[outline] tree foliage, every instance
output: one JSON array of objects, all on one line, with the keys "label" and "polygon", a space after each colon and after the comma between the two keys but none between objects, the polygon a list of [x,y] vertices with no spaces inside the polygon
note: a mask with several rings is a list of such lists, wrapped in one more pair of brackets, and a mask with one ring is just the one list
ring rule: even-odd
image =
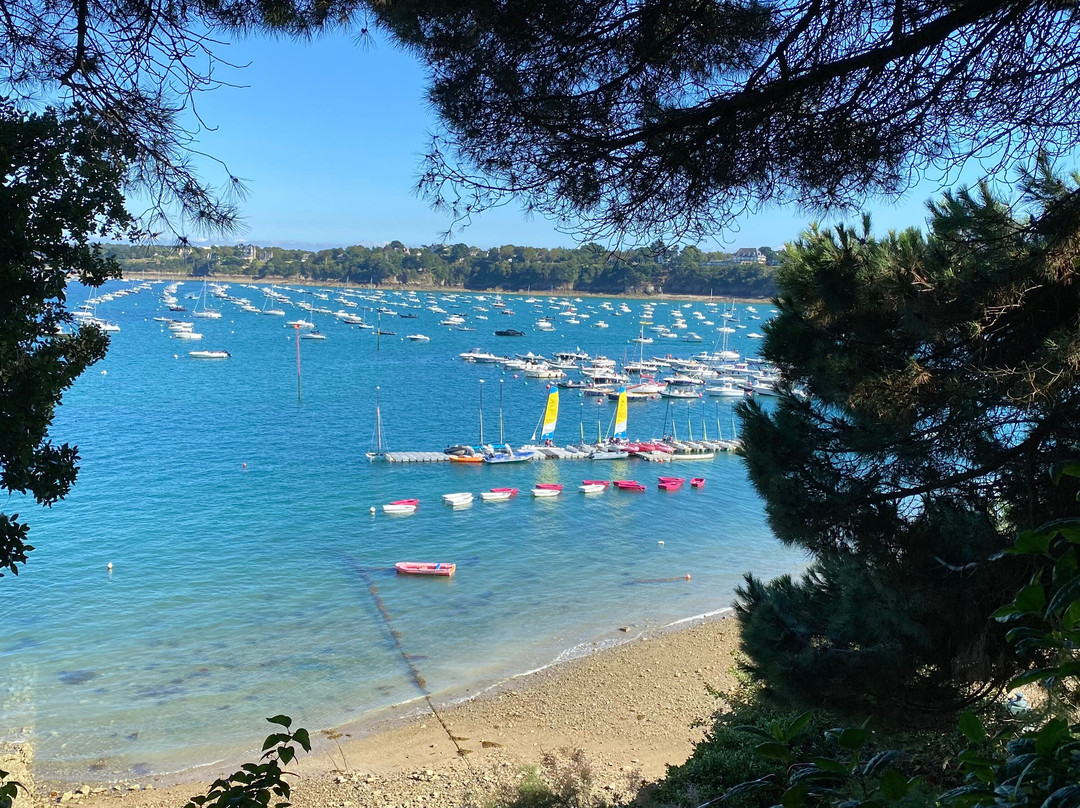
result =
[{"label": "tree foliage", "polygon": [[904,190],[927,167],[953,168],[976,156],[1000,166],[1032,157],[1039,150],[1069,149],[1080,135],[1075,109],[1080,65],[1080,18],[1074,4],[1051,0],[675,0],[527,0],[399,1],[374,6],[380,22],[429,65],[431,98],[445,129],[434,138],[419,187],[462,220],[516,196],[530,209],[553,215],[602,242],[618,236],[644,243],[652,238],[714,235],[739,213],[767,202],[794,202],[818,211]]},{"label": "tree foliage", "polygon": [[[106,257],[96,239],[128,237],[135,233],[120,190],[132,152],[97,129],[81,110],[64,115],[51,110],[37,115],[23,115],[8,104],[0,104],[0,275],[0,489],[27,494],[42,505],[51,505],[66,495],[75,478],[78,455],[74,446],[53,444],[47,434],[62,394],[87,367],[103,357],[108,340],[96,327],[81,327],[73,333],[58,333],[73,322],[65,307],[68,276],[93,287],[120,273],[116,262]],[[26,541],[28,526],[14,514],[0,513],[0,569],[16,573],[31,547]]]},{"label": "tree foliage", "polygon": [[1080,440],[1080,302],[1077,261],[1080,251],[1080,192],[1076,178],[1061,180],[1044,163],[1022,182],[1021,210],[1013,211],[985,188],[951,194],[932,206],[929,237],[912,230],[877,240],[864,230],[811,231],[789,248],[780,276],[779,316],[767,326],[763,353],[801,393],[784,396],[771,414],[752,403],[741,407],[747,466],[778,538],[809,551],[813,563],[800,579],[785,577],[767,584],[748,576],[738,607],[749,664],[776,692],[796,700],[875,708],[952,705],[1003,684],[1018,668],[1004,635],[988,618],[1027,573],[1024,562],[987,564],[987,557],[1009,545],[1013,533],[1077,512],[1074,491],[1050,483],[1049,467],[1073,455]]}]

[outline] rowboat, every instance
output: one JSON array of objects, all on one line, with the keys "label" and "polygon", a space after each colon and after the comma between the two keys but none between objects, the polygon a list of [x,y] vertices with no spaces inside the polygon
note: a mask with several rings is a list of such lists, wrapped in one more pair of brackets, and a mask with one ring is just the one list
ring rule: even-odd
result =
[{"label": "rowboat", "polygon": [[584,483],[578,487],[580,492],[587,494],[601,493],[606,489],[606,484],[594,483]]},{"label": "rowboat", "polygon": [[561,486],[557,488],[546,488],[537,486],[532,489],[533,496],[542,498],[549,497],[554,497],[561,494]]},{"label": "rowboat", "polygon": [[384,513],[391,514],[411,514],[416,511],[419,501],[418,499],[405,499],[382,505]]},{"label": "rowboat", "polygon": [[432,562],[396,562],[395,567],[398,574],[415,575],[439,576],[448,577],[453,576],[456,570],[456,563]]},{"label": "rowboat", "polygon": [[441,495],[445,504],[457,507],[471,504],[474,498],[473,494],[469,492],[464,492],[460,493],[453,493]]},{"label": "rowboat", "polygon": [[637,481],[631,480],[616,480],[612,482],[617,488],[621,490],[642,492],[646,490],[646,486]]},{"label": "rowboat", "polygon": [[658,483],[658,489],[666,491],[677,491],[682,487],[684,480],[676,478],[672,479],[660,479]]},{"label": "rowboat", "polygon": [[540,489],[549,489],[559,491],[563,490],[563,485],[559,484],[544,484],[540,483],[535,485],[534,487]]},{"label": "rowboat", "polygon": [[705,484],[705,478],[696,477],[690,479],[690,485],[695,488],[702,488]]},{"label": "rowboat", "polygon": [[516,496],[520,490],[518,488],[506,487],[497,487],[495,488],[491,488],[490,491],[496,493],[503,492],[507,492],[512,496]]},{"label": "rowboat", "polygon": [[583,480],[581,485],[599,485],[605,488],[607,488],[611,483],[607,480]]},{"label": "rowboat", "polygon": [[508,500],[514,495],[507,491],[488,491],[486,492],[481,492],[480,495],[481,499],[486,502],[495,502]]}]

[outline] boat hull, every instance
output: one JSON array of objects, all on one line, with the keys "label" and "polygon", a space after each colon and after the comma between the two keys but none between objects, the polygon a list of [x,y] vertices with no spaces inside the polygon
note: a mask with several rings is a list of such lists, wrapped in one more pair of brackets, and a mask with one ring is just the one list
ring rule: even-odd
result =
[{"label": "boat hull", "polygon": [[432,576],[441,577],[450,577],[454,575],[456,571],[456,563],[428,562],[397,562],[395,566],[397,574],[404,575]]}]

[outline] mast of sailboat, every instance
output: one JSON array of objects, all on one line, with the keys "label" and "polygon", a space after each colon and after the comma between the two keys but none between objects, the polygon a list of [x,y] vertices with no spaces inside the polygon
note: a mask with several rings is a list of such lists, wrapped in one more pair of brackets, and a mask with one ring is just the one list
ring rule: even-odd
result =
[{"label": "mast of sailboat", "polygon": [[299,325],[294,326],[296,347],[297,369],[297,389],[298,401],[302,401],[301,378],[301,366],[300,343],[300,330]]},{"label": "mast of sailboat", "polygon": [[479,383],[479,445],[483,446],[484,442],[483,427],[483,388],[484,380],[480,378]]},{"label": "mast of sailboat", "polygon": [[581,442],[584,447],[585,443],[583,422],[584,412],[584,401],[581,401],[581,410],[579,420],[579,429]]},{"label": "mast of sailboat", "polygon": [[381,421],[380,396],[380,387],[376,385],[376,408],[375,431],[376,451],[367,453],[367,458],[371,461],[385,456],[383,445],[383,433]]},{"label": "mast of sailboat", "polygon": [[693,436],[692,432],[691,419],[690,404],[687,400],[687,411],[688,433],[688,440],[693,442]]},{"label": "mast of sailboat", "polygon": [[500,436],[499,441],[500,445],[504,445],[503,416],[503,390],[504,380],[500,378],[499,417],[499,434]]},{"label": "mast of sailboat", "polygon": [[714,402],[715,414],[717,430],[717,440],[723,440],[722,435],[722,431],[720,423],[719,412],[719,402]]},{"label": "mast of sailboat", "polygon": [[706,401],[702,400],[702,421],[703,441],[708,441],[707,428],[706,424],[705,411],[705,402]]}]

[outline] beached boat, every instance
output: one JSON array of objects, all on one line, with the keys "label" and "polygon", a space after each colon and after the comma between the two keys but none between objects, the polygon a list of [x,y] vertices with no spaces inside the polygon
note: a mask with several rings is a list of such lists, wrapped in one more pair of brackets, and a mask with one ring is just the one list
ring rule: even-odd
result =
[{"label": "beached boat", "polygon": [[435,576],[448,577],[453,576],[456,570],[456,564],[443,562],[396,562],[395,567],[398,574]]},{"label": "beached boat", "polygon": [[469,492],[463,492],[459,493],[442,494],[442,499],[444,503],[453,507],[458,507],[467,505],[472,503],[474,499],[474,495]]},{"label": "beached boat", "polygon": [[418,499],[407,499],[395,501],[382,506],[384,513],[391,514],[410,514],[415,513],[419,503]]},{"label": "beached boat", "polygon": [[700,488],[704,487],[705,483],[705,478],[696,477],[690,479],[690,485],[695,488]]},{"label": "beached boat", "polygon": [[618,489],[628,491],[635,491],[642,492],[646,490],[646,486],[637,481],[631,480],[616,480],[612,482]]},{"label": "beached boat", "polygon": [[225,359],[230,358],[231,354],[227,351],[221,350],[198,350],[194,351],[189,351],[189,356],[193,358],[204,359]]}]

